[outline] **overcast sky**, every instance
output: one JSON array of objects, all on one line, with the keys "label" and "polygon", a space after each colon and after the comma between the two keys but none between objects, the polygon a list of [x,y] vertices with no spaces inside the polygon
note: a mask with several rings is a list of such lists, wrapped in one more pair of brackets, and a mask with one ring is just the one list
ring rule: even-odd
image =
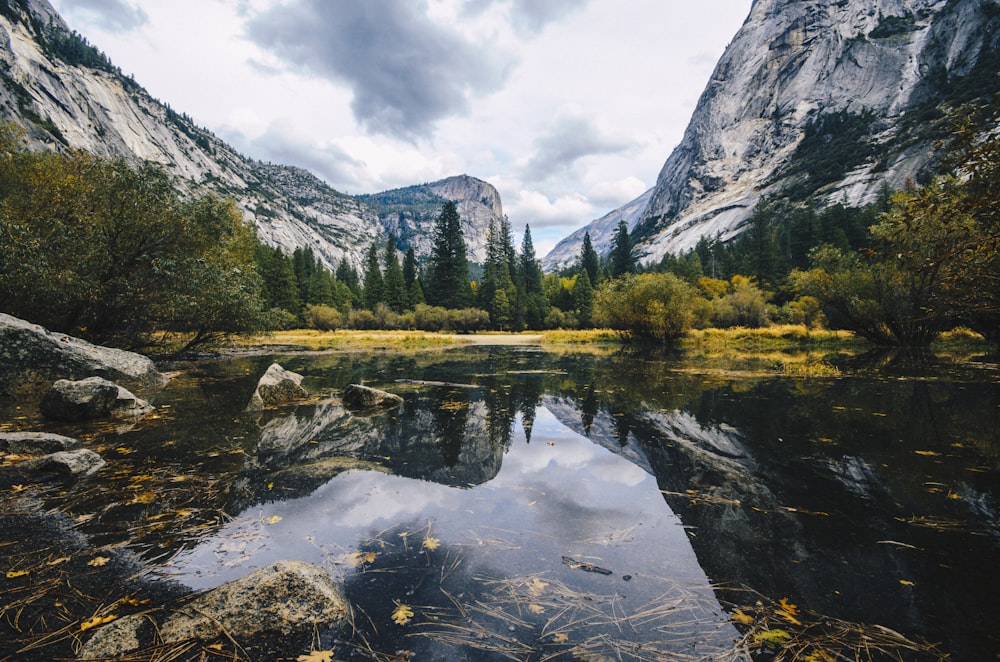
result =
[{"label": "overcast sky", "polygon": [[154,95],[253,158],[308,168],[337,189],[350,194],[369,193],[467,173],[496,185],[517,236],[529,223],[539,258],[568,233],[638,196],[654,184],[660,168],[679,140],[717,60],[748,14],[752,0],[149,0],[50,0],[67,22]]}]

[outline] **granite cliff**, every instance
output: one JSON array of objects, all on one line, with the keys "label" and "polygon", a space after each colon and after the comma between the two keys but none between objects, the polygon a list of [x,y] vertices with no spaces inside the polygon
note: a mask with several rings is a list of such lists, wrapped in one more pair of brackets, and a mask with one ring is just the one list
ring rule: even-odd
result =
[{"label": "granite cliff", "polygon": [[[838,203],[856,207],[873,201],[885,185],[898,189],[911,180],[920,181],[934,171],[937,156],[934,144],[949,133],[948,112],[966,102],[986,103],[1000,88],[1000,5],[994,0],[756,0],[748,17],[718,63],[700,99],[680,144],[670,154],[633,231],[637,257],[645,264],[692,249],[702,236],[730,239],[740,234],[755,205],[764,196],[784,197],[800,202],[810,199],[820,206]],[[562,263],[563,256],[547,256],[546,264]],[[610,245],[594,243],[600,253]]]}]

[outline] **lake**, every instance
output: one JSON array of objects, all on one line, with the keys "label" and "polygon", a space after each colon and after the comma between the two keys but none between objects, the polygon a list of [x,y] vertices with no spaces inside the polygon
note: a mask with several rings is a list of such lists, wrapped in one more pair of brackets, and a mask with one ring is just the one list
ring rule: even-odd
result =
[{"label": "lake", "polygon": [[[318,632],[289,656],[327,648],[339,659],[530,660],[738,660],[783,655],[822,660],[868,651],[858,659],[994,659],[1000,650],[997,628],[1000,459],[1000,370],[981,359],[957,362],[923,356],[841,357],[839,377],[802,379],[774,375],[765,365],[726,364],[660,354],[499,346],[414,352],[312,353],[242,357],[183,364],[168,387],[155,397],[156,415],[132,426],[43,426],[82,438],[109,461],[99,475],[79,485],[43,491],[45,505],[66,514],[95,547],[126,548],[153,568],[149,576],[192,589],[208,589],[284,558],[318,563],[343,582],[356,614],[346,632]],[[258,378],[273,361],[305,376],[310,402],[254,415],[242,412]],[[354,416],[335,397],[348,383],[362,383],[403,395],[404,405],[380,415]]]}]

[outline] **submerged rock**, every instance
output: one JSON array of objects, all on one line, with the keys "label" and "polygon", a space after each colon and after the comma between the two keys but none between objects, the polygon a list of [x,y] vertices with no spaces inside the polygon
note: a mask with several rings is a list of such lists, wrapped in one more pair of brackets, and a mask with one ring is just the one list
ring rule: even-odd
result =
[{"label": "submerged rock", "polygon": [[92,474],[106,465],[105,460],[96,452],[86,449],[75,449],[52,453],[35,459],[27,460],[16,465],[19,470],[24,470],[48,473],[55,473],[67,478],[76,478]]},{"label": "submerged rock", "polygon": [[110,416],[122,418],[141,416],[152,411],[153,407],[124,388],[100,377],[92,377],[78,381],[57,380],[43,398],[40,404],[41,413],[50,419],[62,421],[78,421],[104,418]]},{"label": "submerged rock", "polygon": [[0,312],[0,393],[13,394],[27,391],[32,392],[43,389],[54,380],[61,379],[77,380],[92,376],[100,376],[139,391],[157,390],[169,380],[160,373],[149,358],[132,352],[94,345],[83,340],[63,334],[51,332],[40,326]]},{"label": "submerged rock", "polygon": [[0,433],[0,452],[12,453],[22,455],[46,454],[69,450],[79,445],[79,441],[73,438],[51,433],[35,432],[11,432],[7,433]]},{"label": "submerged rock", "polygon": [[402,404],[404,400],[401,396],[365,386],[354,384],[350,384],[343,389],[342,400],[345,407],[355,410],[388,409]]},{"label": "submerged rock", "polygon": [[197,597],[185,607],[167,617],[159,630],[164,643],[194,638],[211,639],[223,634],[238,639],[253,636],[263,632],[274,632],[286,635],[310,631],[314,628],[339,627],[349,616],[350,608],[340,588],[323,568],[299,561],[277,561],[236,581],[224,584]]},{"label": "submerged rock", "polygon": [[268,369],[259,381],[257,387],[246,408],[247,411],[261,410],[267,407],[287,404],[308,397],[308,393],[301,385],[303,376],[285,369],[275,362]]}]

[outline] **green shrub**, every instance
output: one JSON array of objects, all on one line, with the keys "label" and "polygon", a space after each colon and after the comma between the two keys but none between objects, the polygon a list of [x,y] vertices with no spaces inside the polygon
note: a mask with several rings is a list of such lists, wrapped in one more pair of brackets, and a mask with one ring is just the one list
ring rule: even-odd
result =
[{"label": "green shrub", "polygon": [[595,317],[598,322],[628,337],[670,343],[684,335],[693,326],[700,297],[694,286],[669,273],[632,275],[606,282],[598,291],[595,303]]}]

